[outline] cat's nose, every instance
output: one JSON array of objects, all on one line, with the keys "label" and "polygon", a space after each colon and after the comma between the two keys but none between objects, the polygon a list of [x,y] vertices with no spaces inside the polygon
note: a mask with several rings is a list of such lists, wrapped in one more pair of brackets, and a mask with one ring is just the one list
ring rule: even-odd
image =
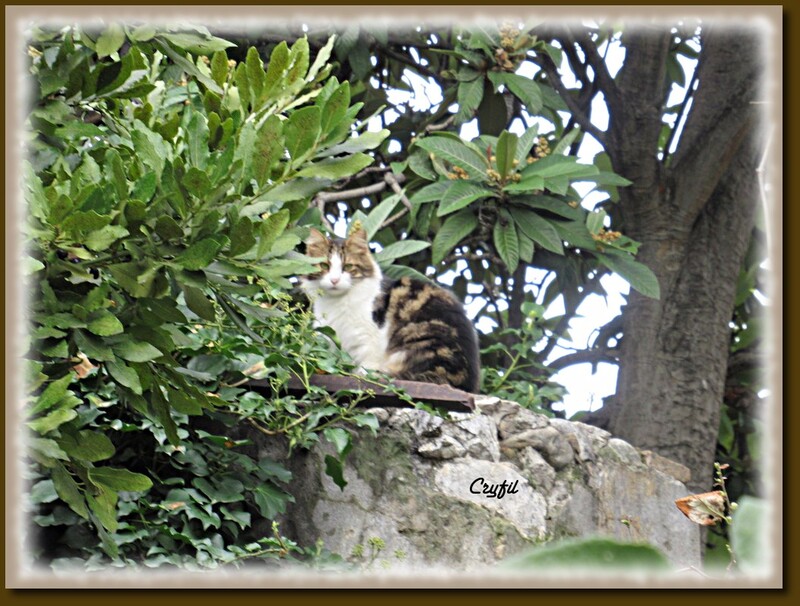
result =
[{"label": "cat's nose", "polygon": [[335,278],[331,277],[330,280],[331,284],[334,285],[338,284],[340,280],[340,278]]}]

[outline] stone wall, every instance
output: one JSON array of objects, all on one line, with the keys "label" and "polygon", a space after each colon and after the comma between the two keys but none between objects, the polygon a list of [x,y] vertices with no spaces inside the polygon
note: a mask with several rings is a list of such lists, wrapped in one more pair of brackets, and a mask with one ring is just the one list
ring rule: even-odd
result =
[{"label": "stone wall", "polygon": [[689,522],[674,505],[675,499],[689,494],[681,480],[688,481],[687,469],[652,453],[642,452],[596,427],[538,415],[511,402],[486,397],[476,400],[477,413],[453,413],[445,419],[412,409],[372,409],[381,423],[377,438],[366,431],[358,434],[345,466],[346,487],[342,491],[324,472],[325,445],[309,453],[293,454],[287,464],[294,476],[290,490],[296,499],[282,520],[282,530],[302,544],[311,545],[321,538],[328,549],[346,557],[360,550],[362,563],[372,557],[376,537],[383,545],[372,565],[401,569],[437,569],[459,571],[481,569],[530,546],[564,537],[602,535],[628,541],[647,541],[662,550],[676,567],[700,566],[700,534],[696,525]]}]

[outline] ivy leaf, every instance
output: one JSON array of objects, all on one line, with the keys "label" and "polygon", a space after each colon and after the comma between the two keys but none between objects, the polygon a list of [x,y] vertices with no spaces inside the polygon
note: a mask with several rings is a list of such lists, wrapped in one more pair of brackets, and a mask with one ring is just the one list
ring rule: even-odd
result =
[{"label": "ivy leaf", "polygon": [[230,477],[215,478],[212,482],[205,478],[200,477],[193,480],[192,484],[207,496],[214,502],[232,503],[244,500],[244,485],[240,481]]},{"label": "ivy leaf", "polygon": [[38,398],[36,403],[30,413],[31,417],[50,409],[57,403],[67,394],[68,388],[74,377],[73,373],[68,373],[62,377],[51,382],[48,385]]},{"label": "ivy leaf", "polygon": [[474,231],[478,225],[478,219],[470,209],[465,209],[460,212],[448,218],[436,234],[432,246],[432,263],[435,265],[439,264],[452,249],[468,235]]},{"label": "ivy leaf", "polygon": [[345,456],[352,446],[350,433],[344,429],[340,428],[329,428],[331,427],[323,429],[323,434],[328,442],[334,445],[337,453],[340,457]]},{"label": "ivy leaf", "polygon": [[259,484],[253,491],[254,500],[262,516],[267,519],[273,519],[285,512],[287,502],[295,500],[292,497],[268,484]]},{"label": "ivy leaf", "polygon": [[325,455],[325,472],[342,491],[343,491],[348,482],[344,479],[343,470],[343,462],[337,458],[330,455]]}]

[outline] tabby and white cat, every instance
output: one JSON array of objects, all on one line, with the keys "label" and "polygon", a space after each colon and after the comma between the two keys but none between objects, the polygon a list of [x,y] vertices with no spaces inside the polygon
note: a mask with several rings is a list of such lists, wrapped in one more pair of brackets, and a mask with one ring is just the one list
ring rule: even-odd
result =
[{"label": "tabby and white cat", "polygon": [[307,255],[327,259],[319,264],[318,271],[302,278],[301,286],[313,303],[314,313],[319,324],[332,327],[336,332],[343,347],[360,367],[380,371],[399,379],[445,384],[474,393],[479,389],[479,352],[476,332],[459,301],[448,291],[431,283],[406,277],[396,280],[384,278],[369,249],[366,232],[357,226],[346,239],[329,238],[314,228],[305,243]]}]

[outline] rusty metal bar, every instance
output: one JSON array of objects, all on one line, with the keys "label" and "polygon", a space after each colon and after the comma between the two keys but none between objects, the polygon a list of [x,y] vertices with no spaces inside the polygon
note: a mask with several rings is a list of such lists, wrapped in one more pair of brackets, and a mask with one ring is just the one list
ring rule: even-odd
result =
[{"label": "rusty metal bar", "polygon": [[[403,400],[390,389],[388,381],[379,384],[359,378],[337,375],[324,375],[318,374],[312,376],[309,381],[311,385],[322,388],[332,394],[345,390],[362,392],[367,391],[372,395],[358,404],[359,407],[368,408],[376,407],[389,408],[412,408],[411,404]],[[415,402],[421,402],[431,406],[453,412],[471,412],[475,410],[473,394],[448,386],[414,381],[394,380],[390,383],[400,389]],[[270,397],[272,392],[269,382],[265,380],[251,380],[243,384],[244,387]],[[305,387],[299,380],[292,378],[288,384],[288,394],[301,397],[306,393]],[[343,398],[348,397],[344,393]]]}]

